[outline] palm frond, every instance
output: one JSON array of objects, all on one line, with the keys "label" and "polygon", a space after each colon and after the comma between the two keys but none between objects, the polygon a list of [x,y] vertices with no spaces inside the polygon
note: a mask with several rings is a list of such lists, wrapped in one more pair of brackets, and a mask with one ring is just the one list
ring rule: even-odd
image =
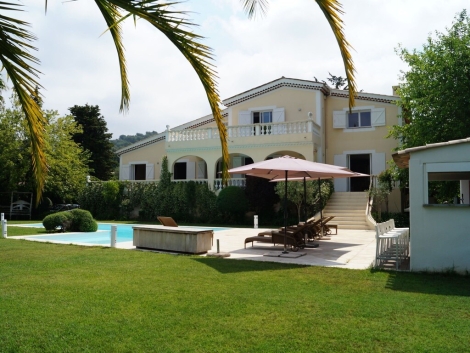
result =
[{"label": "palm frond", "polygon": [[264,14],[267,12],[268,6],[268,1],[266,0],[241,0],[242,4],[243,2],[243,7],[249,18],[254,18],[259,13]]},{"label": "palm frond", "polygon": [[342,57],[348,83],[349,97],[349,108],[351,109],[355,103],[355,97],[357,92],[357,88],[354,77],[355,69],[352,57],[350,53],[351,46],[349,42],[346,40],[343,29],[343,22],[340,16],[344,13],[341,5],[338,0],[315,0],[327,19],[333,31],[335,37],[339,46]]},{"label": "palm frond", "polygon": [[105,0],[95,0],[95,1],[103,16],[108,26],[108,29],[111,34],[117,51],[121,78],[121,97],[120,112],[127,111],[129,107],[130,99],[129,80],[128,80],[124,48],[122,41],[122,33],[120,24],[122,19],[122,16],[117,7]]},{"label": "palm frond", "polygon": [[229,157],[227,143],[227,133],[219,106],[220,98],[218,93],[216,80],[217,76],[212,62],[212,49],[200,42],[204,38],[189,30],[195,25],[187,18],[186,12],[182,11],[171,10],[172,6],[180,2],[176,2],[162,3],[158,0],[95,0],[96,2],[107,3],[124,12],[124,17],[132,16],[139,19],[144,20],[164,34],[179,50],[189,62],[198,76],[205,90],[211,109],[214,118],[219,131],[222,150],[223,166],[222,177],[225,183],[229,177],[228,168]]},{"label": "palm frond", "polygon": [[35,36],[26,29],[30,25],[26,22],[10,17],[4,15],[5,11],[21,11],[21,5],[9,2],[0,2],[0,10],[3,12],[0,15],[0,60],[4,68],[12,83],[15,92],[22,107],[31,137],[32,159],[33,172],[35,177],[36,185],[36,205],[40,201],[48,168],[44,151],[45,142],[44,135],[46,121],[39,105],[34,98],[37,97],[37,88],[42,86],[37,82],[40,72],[31,65],[39,64],[39,60],[28,52],[37,49],[30,43],[36,40]]},{"label": "palm frond", "polygon": [[[349,96],[349,108],[351,109],[355,103],[355,97],[357,92],[357,88],[354,77],[355,71],[353,60],[350,51],[351,47],[350,43],[346,40],[343,29],[343,22],[340,16],[344,13],[340,2],[337,0],[315,0],[327,19],[338,43],[343,60],[348,84]],[[265,13],[267,9],[268,0],[240,0],[243,4],[244,10],[248,13],[249,18],[253,18],[258,12]]]}]

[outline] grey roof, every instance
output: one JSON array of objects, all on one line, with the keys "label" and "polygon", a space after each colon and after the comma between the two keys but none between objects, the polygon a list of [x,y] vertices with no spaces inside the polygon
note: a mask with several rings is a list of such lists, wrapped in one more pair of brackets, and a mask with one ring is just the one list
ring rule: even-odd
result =
[{"label": "grey roof", "polygon": [[443,142],[428,144],[421,146],[413,147],[398,151],[392,155],[394,161],[399,168],[408,168],[409,165],[410,153],[434,148],[461,144],[466,143],[470,143],[470,136],[469,138],[454,140]]}]

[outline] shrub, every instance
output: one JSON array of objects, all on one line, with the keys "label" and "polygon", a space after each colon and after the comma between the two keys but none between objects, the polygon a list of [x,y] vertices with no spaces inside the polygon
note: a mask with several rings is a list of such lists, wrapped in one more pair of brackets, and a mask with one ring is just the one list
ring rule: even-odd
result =
[{"label": "shrub", "polygon": [[73,215],[68,211],[62,211],[64,212],[59,212],[46,216],[43,220],[43,225],[48,232],[59,230],[65,232],[71,228]]},{"label": "shrub", "polygon": [[372,212],[372,216],[376,222],[382,222],[386,221],[390,219],[394,219],[395,223],[395,226],[399,228],[402,227],[409,227],[410,225],[409,216],[409,212],[394,213],[390,212],[382,212],[381,215],[381,220],[379,220],[378,213],[376,212]]},{"label": "shrub", "polygon": [[74,209],[69,212],[73,215],[72,220],[71,231],[88,232],[96,232],[98,228],[97,222],[93,218],[90,212],[85,210],[79,209]]},{"label": "shrub", "polygon": [[72,209],[74,210],[58,212],[47,216],[43,219],[43,225],[48,232],[59,230],[64,232],[67,231],[94,232],[99,228],[96,222],[89,211],[78,209]]},{"label": "shrub", "polygon": [[221,190],[217,198],[217,206],[220,211],[227,222],[233,222],[238,223],[242,222],[245,214],[248,210],[248,201],[245,195],[244,189],[234,186],[230,186]]}]

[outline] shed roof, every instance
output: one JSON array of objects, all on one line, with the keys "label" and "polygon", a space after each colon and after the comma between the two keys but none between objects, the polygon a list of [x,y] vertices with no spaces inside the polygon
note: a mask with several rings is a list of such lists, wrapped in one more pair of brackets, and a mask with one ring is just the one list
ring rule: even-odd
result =
[{"label": "shed roof", "polygon": [[397,152],[392,155],[394,161],[399,168],[408,168],[409,165],[410,153],[433,148],[459,144],[466,143],[470,143],[470,136],[469,138],[454,140],[449,141],[423,145],[423,146],[412,147]]}]

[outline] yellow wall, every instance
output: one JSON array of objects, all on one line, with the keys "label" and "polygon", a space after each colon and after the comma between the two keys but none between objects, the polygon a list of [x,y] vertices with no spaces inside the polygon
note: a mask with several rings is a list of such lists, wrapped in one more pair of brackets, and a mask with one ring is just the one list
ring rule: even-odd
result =
[{"label": "yellow wall", "polygon": [[163,140],[123,154],[122,153],[121,157],[120,165],[125,165],[130,164],[134,162],[143,162],[149,164],[154,164],[154,176],[157,181],[160,177],[161,163],[162,158],[165,154],[165,141]]},{"label": "yellow wall", "polygon": [[391,104],[381,103],[356,99],[356,108],[363,106],[373,106],[376,108],[385,108],[386,126],[376,126],[373,131],[352,131],[355,129],[349,129],[350,132],[344,132],[348,129],[333,128],[333,111],[339,111],[348,107],[348,98],[334,97],[329,96],[326,100],[326,118],[325,129],[326,158],[325,163],[333,164],[335,154],[341,154],[345,151],[360,150],[373,150],[386,154],[386,161],[391,160],[392,150],[398,145],[396,140],[386,138],[390,126],[398,124],[398,106]]},{"label": "yellow wall", "polygon": [[285,107],[285,121],[289,122],[294,121],[306,120],[308,112],[311,112],[315,114],[316,104],[316,94],[317,90],[310,90],[287,87],[283,87],[240,103],[234,106],[229,109],[229,116],[231,116],[231,125],[238,125],[238,116],[239,112],[262,107],[274,106],[277,108]]}]

